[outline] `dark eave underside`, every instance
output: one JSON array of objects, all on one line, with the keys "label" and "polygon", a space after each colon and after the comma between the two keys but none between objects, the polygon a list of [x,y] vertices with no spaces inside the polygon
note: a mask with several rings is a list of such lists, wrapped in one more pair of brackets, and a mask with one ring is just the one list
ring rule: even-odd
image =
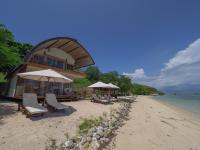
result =
[{"label": "dark eave underside", "polygon": [[[55,38],[49,39],[40,43],[34,47],[31,51],[31,53],[44,49],[57,48],[58,48],[64,51],[72,56],[75,60],[76,68],[79,68],[87,66],[92,65],[95,63],[91,56],[83,46],[76,40],[71,38],[65,37],[59,37]],[[29,61],[30,57],[30,54],[29,54],[26,59],[26,61]]]}]

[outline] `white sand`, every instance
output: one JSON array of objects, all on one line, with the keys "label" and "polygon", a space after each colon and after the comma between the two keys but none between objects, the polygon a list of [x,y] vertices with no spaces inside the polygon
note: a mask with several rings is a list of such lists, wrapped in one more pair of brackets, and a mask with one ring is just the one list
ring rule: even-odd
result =
[{"label": "white sand", "polygon": [[139,150],[200,150],[200,123],[199,118],[195,118],[194,116],[190,116],[189,114],[179,110],[172,107],[167,106],[159,102],[154,100],[150,97],[146,96],[140,96],[137,98],[137,102],[133,103],[133,107],[130,113],[130,118],[123,127],[119,129],[118,133],[115,143],[116,145],[115,150],[132,150],[134,149]]},{"label": "white sand", "polygon": [[[118,132],[115,143],[116,145],[115,149],[120,150],[134,150],[132,149],[141,150],[200,150],[200,121],[198,117],[191,116],[190,114],[168,106],[154,100],[148,96],[139,96],[133,106],[130,113],[130,120],[126,121],[124,126],[119,129]],[[50,136],[60,142],[65,139],[64,133],[69,133],[70,137],[76,135],[78,127],[77,127],[80,117],[100,116],[105,111],[109,111],[111,107],[116,107],[120,104],[108,105],[97,104],[86,101],[79,101],[77,102],[68,102],[64,104],[74,107],[74,112],[71,108],[71,114],[65,113],[49,113],[43,117],[37,117],[31,120],[21,113],[16,111],[17,109],[16,105],[10,104],[6,104],[7,107],[3,106],[5,104],[0,104],[0,150],[28,150],[43,150],[45,147],[45,143]]]},{"label": "white sand", "polygon": [[6,104],[6,107],[0,103],[0,150],[41,150],[45,149],[45,143],[49,138],[53,138],[60,142],[65,139],[65,133],[68,133],[71,137],[75,135],[78,131],[78,126],[80,117],[86,118],[84,117],[99,116],[105,111],[109,112],[111,107],[117,107],[120,105],[116,103],[112,105],[105,105],[101,104],[93,103],[87,100],[73,102],[69,102],[63,103],[74,108],[71,110],[71,114],[67,113],[49,113],[42,117],[35,117],[32,119],[26,118],[21,112],[17,112],[17,105],[13,104]]}]

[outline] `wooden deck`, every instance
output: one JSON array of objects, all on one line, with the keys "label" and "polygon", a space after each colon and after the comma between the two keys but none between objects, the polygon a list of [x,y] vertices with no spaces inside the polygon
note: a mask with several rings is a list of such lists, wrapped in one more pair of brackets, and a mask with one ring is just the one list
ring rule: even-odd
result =
[{"label": "wooden deck", "polygon": [[[75,97],[76,96],[72,97],[68,97],[64,95],[58,95],[60,96],[56,96],[56,97],[59,102],[66,101],[76,101],[79,99]],[[37,96],[39,102],[41,102],[45,100],[45,97],[43,96]],[[22,99],[22,96],[16,96],[13,98],[19,101],[22,101],[23,97]]]}]

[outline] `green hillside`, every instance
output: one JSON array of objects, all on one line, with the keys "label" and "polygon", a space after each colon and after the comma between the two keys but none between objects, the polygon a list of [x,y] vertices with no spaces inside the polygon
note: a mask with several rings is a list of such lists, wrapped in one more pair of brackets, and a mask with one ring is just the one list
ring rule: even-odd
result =
[{"label": "green hillside", "polygon": [[150,95],[155,94],[162,95],[165,94],[159,91],[155,88],[149,86],[143,85],[136,83],[134,83],[132,89],[133,87],[133,94],[138,95]]}]

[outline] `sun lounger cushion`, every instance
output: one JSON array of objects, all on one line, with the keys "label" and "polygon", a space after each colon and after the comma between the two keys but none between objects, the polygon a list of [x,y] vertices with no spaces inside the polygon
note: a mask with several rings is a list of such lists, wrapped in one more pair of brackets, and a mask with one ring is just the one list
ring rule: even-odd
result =
[{"label": "sun lounger cushion", "polygon": [[33,93],[24,93],[23,96],[23,105],[26,109],[28,111],[32,114],[37,114],[47,112],[47,109],[38,104],[37,97],[37,95]]},{"label": "sun lounger cushion", "polygon": [[47,110],[43,108],[39,108],[26,106],[25,108],[32,114],[35,114],[47,112]]},{"label": "sun lounger cushion", "polygon": [[64,109],[69,108],[69,107],[60,103],[59,104],[56,98],[55,94],[46,94],[46,100],[47,104],[55,108],[56,109],[60,110]]}]

